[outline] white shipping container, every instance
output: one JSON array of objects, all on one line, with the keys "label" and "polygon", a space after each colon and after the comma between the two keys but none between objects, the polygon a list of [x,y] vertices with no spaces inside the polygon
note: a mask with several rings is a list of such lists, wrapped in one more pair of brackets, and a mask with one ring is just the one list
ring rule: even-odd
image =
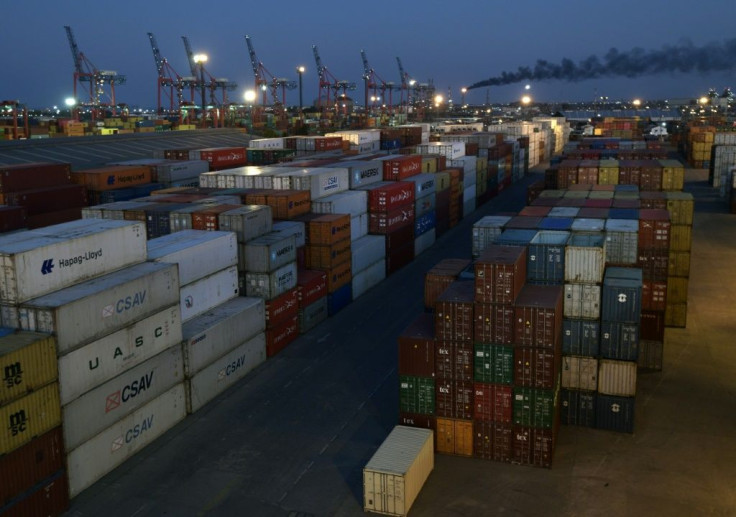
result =
[{"label": "white shipping container", "polygon": [[[291,173],[283,173],[291,178],[291,188],[298,190],[309,190],[312,201],[333,194],[345,191],[349,189],[349,182],[348,169],[344,167],[316,167],[312,168],[293,169]],[[275,184],[273,188],[279,188]]]},{"label": "white shipping container", "polygon": [[593,233],[602,232],[605,227],[605,219],[589,218],[577,218],[573,220],[571,228],[572,231],[577,232],[586,232]]},{"label": "white shipping container", "polygon": [[180,308],[177,304],[157,313],[134,323],[120,330],[77,349],[58,358],[59,385],[61,405],[65,405],[91,389],[138,365],[182,341],[182,330]]},{"label": "white shipping container", "polygon": [[368,234],[369,220],[369,216],[368,211],[357,216],[351,217],[351,241],[355,242],[354,241]]},{"label": "white shipping container", "polygon": [[361,190],[351,190],[343,192],[329,195],[311,202],[311,212],[323,214],[349,214],[354,217],[367,212],[368,208],[368,200],[367,191]]},{"label": "white shipping container", "polygon": [[272,229],[273,220],[271,207],[266,205],[245,205],[242,207],[225,212],[219,215],[218,219],[220,230],[225,231],[232,231],[236,233],[238,242],[244,243],[248,241],[269,233]]},{"label": "white shipping container", "polygon": [[428,143],[423,143],[417,146],[417,153],[422,155],[431,154],[437,154],[445,157],[450,160],[455,160],[465,156],[465,143],[461,142],[430,142]]},{"label": "white shipping container", "polygon": [[493,243],[502,232],[505,225],[511,218],[510,216],[484,216],[473,225],[472,230],[472,255],[476,259],[489,245]]},{"label": "white shipping container", "polygon": [[237,264],[238,256],[237,238],[233,232],[195,230],[184,230],[179,232],[148,240],[148,261],[178,264],[180,285],[186,285],[223,269]]},{"label": "white shipping container", "polygon": [[603,359],[599,360],[598,385],[598,392],[605,395],[622,396],[628,396],[633,397],[636,393],[637,367],[637,362],[633,361],[621,361]]},{"label": "white shipping container", "polygon": [[131,201],[119,201],[116,202],[101,204],[82,209],[82,218],[89,218],[124,220],[125,210],[137,210],[144,209],[149,203],[145,202]]},{"label": "white shipping container", "polygon": [[598,388],[598,359],[593,357],[588,357],[572,356],[562,355],[562,362],[561,384],[563,388],[572,389],[577,389],[591,391],[596,391]]},{"label": "white shipping container", "polygon": [[350,144],[350,150],[359,153],[359,154],[376,152],[380,150],[380,141],[371,141],[373,142],[368,142],[360,144]]},{"label": "white shipping container", "polygon": [[151,263],[145,262],[98,278],[77,284],[44,296],[30,300],[19,308],[19,323],[22,329],[50,333],[56,335],[58,355],[62,355],[85,344],[103,337],[179,302],[179,291],[178,268],[175,264]]},{"label": "white shipping container", "polygon": [[190,377],[212,362],[226,354],[243,342],[264,331],[266,326],[265,313],[265,304],[263,298],[245,297],[237,297],[215,307],[183,324],[182,329],[183,338],[182,342],[186,375]]},{"label": "white shipping container", "polygon": [[263,138],[261,139],[253,139],[248,142],[248,148],[253,149],[284,149],[284,138]]},{"label": "white shipping container", "polygon": [[180,288],[180,303],[183,323],[239,295],[239,288],[238,271],[236,266],[231,266]]},{"label": "white shipping container", "polygon": [[262,273],[246,272],[245,279],[246,295],[263,298],[268,301],[273,299],[288,291],[296,286],[297,278],[297,270],[296,261],[282,267],[270,273]]},{"label": "white shipping container", "polygon": [[278,232],[286,236],[292,234],[295,238],[295,246],[298,248],[304,246],[306,243],[305,223],[300,221],[274,221],[272,227],[272,233]]},{"label": "white shipping container", "polygon": [[386,254],[385,245],[385,236],[381,235],[366,235],[352,242],[351,247],[352,256],[351,271],[356,274],[362,271],[379,260],[384,259]]},{"label": "white shipping container", "polygon": [[184,384],[180,383],[136,411],[120,420],[77,448],[67,452],[67,468],[70,497],[74,497],[135,454],[186,417],[185,391]]},{"label": "white shipping container", "polygon": [[579,283],[602,283],[605,265],[605,237],[601,236],[585,234],[581,234],[574,232],[565,249],[565,281]]},{"label": "white shipping container", "polygon": [[364,510],[387,515],[406,516],[434,467],[434,434],[433,430],[401,426],[396,426],[367,463],[363,470]]},{"label": "white shipping container", "polygon": [[386,276],[386,269],[385,258],[382,258],[365,268],[353,274],[352,281],[352,299],[354,300],[362,295],[372,287],[384,280]]},{"label": "white shipping container", "polygon": [[159,396],[184,379],[182,350],[179,346],[175,346],[89,391],[62,407],[62,415],[65,450],[72,450],[124,417]]},{"label": "white shipping container", "polygon": [[209,163],[205,160],[173,160],[155,165],[157,177],[157,181],[163,183],[168,183],[192,178],[196,178],[201,174],[209,171]]},{"label": "white shipping container", "polygon": [[87,279],[102,275],[130,265],[146,261],[146,229],[142,222],[108,220],[104,219],[82,219],[77,221],[6,235],[0,239],[0,301],[17,304],[66,287]]},{"label": "white shipping container", "polygon": [[191,414],[197,411],[221,393],[244,377],[255,368],[266,360],[266,344],[265,333],[261,332],[238,346],[197,373],[186,381],[187,393],[187,412]]},{"label": "white shipping container", "polygon": [[601,286],[596,284],[580,283],[566,283],[564,287],[563,314],[565,318],[582,319],[599,319],[600,315],[601,291]]},{"label": "white shipping container", "polygon": [[339,131],[325,134],[325,137],[340,137],[344,140],[356,145],[372,142],[380,141],[380,130],[370,129],[365,130]]},{"label": "white shipping container", "polygon": [[255,239],[249,241],[243,245],[244,271],[267,273],[271,272],[287,264],[296,260],[296,237],[293,235],[284,235],[280,233],[270,233]]},{"label": "white shipping container", "polygon": [[349,173],[349,189],[355,189],[359,187],[382,181],[383,174],[382,171],[382,163],[374,160],[359,161],[347,161],[336,164],[338,166],[347,168]]},{"label": "white shipping container", "polygon": [[435,228],[431,228],[431,229],[427,231],[414,239],[414,255],[415,257],[422,253],[431,247],[435,243],[436,237],[436,232]]}]

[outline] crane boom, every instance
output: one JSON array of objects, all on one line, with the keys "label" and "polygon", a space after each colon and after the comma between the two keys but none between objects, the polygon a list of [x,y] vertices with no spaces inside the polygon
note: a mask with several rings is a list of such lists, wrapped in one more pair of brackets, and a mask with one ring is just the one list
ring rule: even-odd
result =
[{"label": "crane boom", "polygon": [[318,76],[322,79],[324,78],[326,68],[323,65],[316,45],[313,45],[313,52],[315,59],[317,67],[318,72]]},{"label": "crane boom", "polygon": [[82,57],[77,45],[74,35],[70,26],[64,26],[72,54],[74,63],[75,69],[78,73],[82,73]]},{"label": "crane boom", "polygon": [[373,70],[370,67],[364,50],[360,50],[361,55],[363,64],[364,71],[364,75],[363,78],[365,79],[369,79]]},{"label": "crane boom", "polygon": [[147,33],[151,45],[158,75],[161,78],[165,77],[165,63],[162,57],[159,49],[154,35],[150,32]]},{"label": "crane boom", "polygon": [[194,55],[191,48],[188,38],[186,36],[182,36],[182,38],[187,56],[192,76],[197,77],[197,65],[194,60]]},{"label": "crane boom", "polygon": [[256,85],[258,86],[261,79],[263,79],[261,76],[261,67],[262,65],[259,60],[258,60],[250,38],[247,34],[245,38],[247,45],[252,68],[253,70],[256,81]]}]

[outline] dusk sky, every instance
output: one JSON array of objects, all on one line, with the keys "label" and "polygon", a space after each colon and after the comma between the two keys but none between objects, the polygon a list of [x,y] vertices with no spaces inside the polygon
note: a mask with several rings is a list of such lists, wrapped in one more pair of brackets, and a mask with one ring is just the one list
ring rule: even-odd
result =
[{"label": "dusk sky", "polygon": [[[384,81],[401,82],[395,57],[400,57],[406,72],[420,83],[432,79],[436,89],[446,97],[449,87],[454,101],[460,103],[460,88],[517,70],[521,66],[533,67],[539,58],[558,65],[564,57],[578,63],[592,55],[602,58],[614,47],[623,53],[635,48],[660,52],[665,46],[722,44],[734,38],[732,5],[724,0],[661,0],[602,2],[591,0],[527,0],[523,2],[452,0],[347,2],[288,0],[254,2],[219,0],[209,2],[154,0],[52,2],[48,0],[2,1],[5,24],[0,32],[0,45],[4,50],[3,78],[0,84],[0,99],[14,99],[33,108],[61,105],[73,93],[73,61],[63,26],[72,26],[79,49],[101,70],[113,70],[127,77],[127,83],[116,88],[117,101],[133,106],[156,107],[156,71],[147,32],[154,33],[162,54],[180,75],[190,75],[181,36],[187,36],[195,52],[206,52],[209,58],[206,68],[214,76],[237,82],[238,88],[228,94],[232,101],[241,102],[244,92],[255,85],[244,35],[250,35],[259,59],[274,76],[297,80],[296,67],[304,64],[303,91],[305,105],[317,97],[318,79],[311,45],[317,45],[324,65],[337,79],[355,82],[359,88],[351,95],[360,103],[363,98],[361,48],[365,51],[372,67]],[[630,78],[608,77],[572,82],[561,80],[526,81],[508,85],[477,88],[466,93],[466,103],[518,101],[527,82],[535,101],[591,101],[597,95],[619,100],[698,97],[711,88],[736,87],[736,57],[732,56],[730,69],[705,72],[665,72]],[[287,104],[298,104],[298,90],[287,92]]]}]

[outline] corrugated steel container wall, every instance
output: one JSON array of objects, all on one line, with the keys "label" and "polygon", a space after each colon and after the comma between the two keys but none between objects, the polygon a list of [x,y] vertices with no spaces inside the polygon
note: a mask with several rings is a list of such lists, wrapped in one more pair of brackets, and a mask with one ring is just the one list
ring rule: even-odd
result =
[{"label": "corrugated steel container wall", "polygon": [[245,271],[261,273],[269,273],[287,264],[296,260],[296,237],[292,235],[285,236],[280,233],[274,234],[270,233],[249,241],[243,245],[245,267]]},{"label": "corrugated steel container wall", "polygon": [[474,301],[484,303],[512,304],[523,288],[527,275],[527,248],[520,246],[489,245],[474,262],[475,277],[474,282]]},{"label": "corrugated steel container wall", "polygon": [[529,427],[535,427],[549,429],[553,427],[558,407],[559,400],[558,399],[559,390],[550,390],[526,387],[514,387],[513,416],[513,424]]},{"label": "corrugated steel container wall", "polygon": [[638,368],[641,370],[658,371],[662,371],[663,365],[663,353],[664,345],[663,341],[645,340],[640,341],[640,351],[638,361]]},{"label": "corrugated steel container wall", "polygon": [[340,264],[347,262],[352,264],[351,253],[351,239],[344,239],[330,245],[321,245],[311,244],[306,246],[305,251],[305,264],[308,269],[324,269],[328,270],[336,267]]},{"label": "corrugated steel container wall", "polygon": [[455,381],[450,378],[437,378],[435,381],[435,416],[440,417],[471,419],[473,414],[473,397],[474,387],[472,382],[462,381]]},{"label": "corrugated steel container wall", "polygon": [[231,266],[220,271],[181,287],[180,298],[182,321],[185,322],[239,295],[239,284],[237,267]]},{"label": "corrugated steel container wall", "polygon": [[633,361],[623,361],[604,359],[599,360],[598,387],[598,392],[601,394],[628,397],[633,397],[636,393],[637,367],[637,363]]},{"label": "corrugated steel container wall", "polygon": [[415,238],[414,247],[414,255],[417,256],[425,251],[431,247],[435,243],[436,237],[436,232],[434,228],[433,228],[428,231]]},{"label": "corrugated steel container wall", "polygon": [[413,183],[404,181],[383,181],[363,187],[358,190],[367,190],[368,194],[368,202],[369,212],[386,212],[400,207],[414,204],[415,200],[415,187]]},{"label": "corrugated steel container wall", "polygon": [[222,392],[244,377],[255,368],[266,360],[266,342],[265,335],[262,331],[225,355],[204,368],[186,381],[187,393],[187,410],[190,414],[196,412]]},{"label": "corrugated steel container wall", "polygon": [[182,327],[185,372],[188,376],[192,375],[236,347],[241,341],[249,339],[265,329],[265,305],[263,299],[250,297],[237,297],[208,311],[184,323]]},{"label": "corrugated steel container wall", "polygon": [[123,267],[141,262],[146,260],[146,233],[144,224],[122,221],[86,219],[8,235],[0,239],[0,265],[3,271],[3,280],[0,284],[0,301],[17,304]]},{"label": "corrugated steel container wall", "polygon": [[20,308],[20,324],[23,329],[56,334],[57,354],[62,355],[78,347],[116,331],[139,319],[149,316],[180,301],[177,264],[149,263],[145,262],[29,301]]},{"label": "corrugated steel container wall", "polygon": [[39,163],[13,164],[2,165],[0,169],[0,191],[4,193],[69,183],[71,178],[71,166],[67,163],[49,163],[37,162]]},{"label": "corrugated steel container wall", "polygon": [[38,483],[64,468],[64,455],[63,438],[61,427],[58,427],[34,439],[27,444],[6,455],[0,456],[0,508],[2,508],[12,499],[26,491]]},{"label": "corrugated steel container wall", "polygon": [[638,245],[640,249],[644,248],[669,249],[670,231],[671,224],[669,220],[669,215],[666,210],[641,209],[639,217],[639,228],[638,237],[639,241]]},{"label": "corrugated steel container wall", "polygon": [[223,269],[237,264],[238,256],[237,240],[234,233],[230,232],[191,230],[184,230],[169,235],[149,240],[148,245],[148,261],[178,264],[180,285],[186,285]]},{"label": "corrugated steel container wall", "polygon": [[562,355],[562,363],[561,384],[562,388],[596,391],[598,384],[598,359],[591,357],[583,357]]},{"label": "corrugated steel container wall", "polygon": [[353,240],[351,244],[351,270],[355,273],[362,271],[379,260],[385,258],[385,238],[377,235],[367,235],[356,240]]},{"label": "corrugated steel container wall", "polygon": [[692,193],[678,192],[666,192],[666,203],[667,209],[670,215],[670,220],[673,225],[693,225],[694,199]]},{"label": "corrugated steel container wall", "polygon": [[326,296],[327,292],[327,273],[323,271],[301,269],[299,272],[297,281],[298,289],[299,306],[301,307],[309,305],[320,298]]},{"label": "corrugated steel container wall", "polygon": [[495,241],[502,231],[505,224],[512,218],[509,216],[485,216],[473,224],[472,233],[472,256],[475,258],[479,256],[483,250]]},{"label": "corrugated steel container wall", "polygon": [[596,427],[596,412],[597,398],[598,394],[594,391],[583,391],[562,389],[560,392],[560,417],[561,423],[568,425],[575,425],[589,427]]},{"label": "corrugated steel container wall", "polygon": [[560,357],[557,351],[542,348],[514,346],[514,374],[513,378],[514,386],[523,386],[537,388],[553,389],[558,379],[560,366]]},{"label": "corrugated steel container wall", "polygon": [[60,425],[61,420],[58,384],[54,382],[27,395],[0,407],[0,457],[28,443],[34,438]]},{"label": "corrugated steel container wall", "polygon": [[604,274],[606,252],[605,249],[605,240],[603,236],[577,234],[573,234],[571,238],[568,242],[565,251],[565,281],[577,283],[602,283]]},{"label": "corrugated steel container wall", "polygon": [[636,264],[638,256],[638,232],[639,224],[637,220],[625,219],[608,219],[606,223],[606,228],[605,232],[606,236],[606,263],[611,264]]},{"label": "corrugated steel container wall", "polygon": [[562,354],[571,355],[590,356],[595,357],[599,355],[600,333],[600,322],[595,320],[569,319],[565,318],[563,322],[562,349]]},{"label": "corrugated steel container wall", "polygon": [[270,300],[297,286],[297,267],[295,261],[276,270],[269,274],[246,272],[246,295],[252,297],[258,297]]},{"label": "corrugated steel container wall", "polygon": [[424,300],[425,308],[433,310],[437,297],[472,263],[467,259],[443,259],[437,263],[425,274],[424,283]]},{"label": "corrugated steel container wall", "polygon": [[67,462],[70,496],[74,497],[157,438],[186,417],[185,391],[184,384],[180,383],[139,409],[109,427],[76,449],[67,452]]},{"label": "corrugated steel container wall", "polygon": [[450,340],[471,342],[473,338],[474,323],[473,314],[474,281],[455,281],[438,297],[435,307],[435,335],[437,340]]},{"label": "corrugated steel container wall", "polygon": [[308,221],[306,225],[306,245],[331,245],[337,242],[345,239],[350,240],[351,219],[349,214],[323,214],[325,215],[312,216]]},{"label": "corrugated steel container wall", "polygon": [[478,342],[485,343],[512,344],[515,338],[515,317],[513,305],[499,304],[487,304],[475,302],[474,307],[474,340]]},{"label": "corrugated steel container wall", "polygon": [[266,342],[266,354],[267,358],[275,355],[296,339],[299,335],[299,319],[298,314],[286,320],[277,327],[271,328],[267,328],[265,332]]},{"label": "corrugated steel container wall", "polygon": [[298,288],[293,288],[282,295],[267,302],[265,307],[266,319],[266,329],[278,326],[288,319],[298,314]]},{"label": "corrugated steel container wall", "polygon": [[270,206],[264,205],[249,205],[222,213],[218,216],[219,222],[219,229],[223,231],[232,231],[236,233],[239,242],[243,243],[269,233],[272,229],[272,210]]},{"label": "corrugated steel container wall", "polygon": [[316,200],[330,195],[345,191],[349,189],[349,178],[348,169],[343,167],[319,167],[315,168],[307,168],[284,174],[291,176],[291,189],[309,191],[312,200]]},{"label": "corrugated steel container wall", "polygon": [[274,221],[272,225],[272,233],[279,233],[285,236],[294,235],[295,239],[295,246],[298,248],[304,246],[306,242],[306,234],[305,223],[300,221]]},{"label": "corrugated steel container wall", "polygon": [[448,418],[437,418],[437,435],[436,446],[437,452],[465,456],[472,456],[473,440],[473,435],[472,422],[464,420],[459,420]]},{"label": "corrugated steel container wall", "polygon": [[413,320],[408,327],[404,329],[398,338],[398,371],[399,375],[430,377],[434,376],[435,364],[434,317],[429,313],[422,313]]},{"label": "corrugated steel container wall", "polygon": [[639,325],[634,323],[622,323],[618,322],[602,321],[601,324],[600,347],[600,358],[611,359],[625,361],[637,361],[639,353]]},{"label": "corrugated steel container wall", "polygon": [[645,340],[664,341],[665,335],[665,327],[666,305],[664,309],[655,311],[651,310],[642,310],[641,321],[639,327],[639,333],[640,349],[641,347],[641,342]]},{"label": "corrugated steel container wall", "polygon": [[564,270],[565,246],[570,237],[570,232],[564,231],[545,231],[538,232],[529,245],[527,255],[527,280],[531,282],[558,284],[564,282]]},{"label": "corrugated steel container wall", "polygon": [[[610,321],[636,323],[640,322],[641,306],[642,275],[640,269],[634,268],[625,268],[607,267],[601,294],[601,320]],[[614,277],[618,274],[623,276]]]},{"label": "corrugated steel container wall", "polygon": [[670,241],[670,251],[677,251],[690,252],[692,244],[692,225],[684,225],[674,224],[671,226]]},{"label": "corrugated steel container wall", "polygon": [[366,191],[358,190],[350,190],[321,198],[312,202],[311,207],[311,212],[315,213],[334,214],[349,214],[353,217],[366,212],[368,207],[368,197]]},{"label": "corrugated steel container wall", "polygon": [[565,318],[578,319],[599,319],[600,315],[601,285],[583,283],[569,284],[564,284],[565,296],[563,306],[563,314]]},{"label": "corrugated steel container wall", "polygon": [[138,365],[161,352],[181,342],[182,338],[182,329],[179,303],[90,343],[78,348],[58,358],[59,384],[61,405],[65,405],[91,389]]},{"label": "corrugated steel container wall", "polygon": [[317,300],[299,309],[298,314],[299,332],[304,333],[310,330],[326,319],[328,318],[327,297],[323,296]]},{"label": "corrugated steel container wall", "polygon": [[172,347],[139,365],[124,372],[115,378],[89,391],[62,407],[65,448],[69,452],[114,423],[165,392],[176,384],[182,382],[184,375],[182,351],[180,347]]},{"label": "corrugated steel container wall", "polygon": [[58,379],[55,341],[53,337],[46,334],[26,332],[21,331],[3,335],[0,339],[0,371],[2,375],[0,389],[0,406],[25,395],[30,392]]},{"label": "corrugated steel container wall", "polygon": [[478,382],[498,384],[512,384],[514,379],[514,347],[496,344],[492,344],[474,343],[474,370],[473,379]]},{"label": "corrugated steel container wall", "polygon": [[433,415],[435,412],[435,379],[428,377],[409,376],[399,375],[399,401],[400,411],[409,413],[426,414]]},{"label": "corrugated steel container wall", "polygon": [[340,167],[347,167],[349,171],[349,188],[354,189],[363,186],[382,181],[382,167],[381,163],[373,161],[349,161],[340,163]]},{"label": "corrugated steel container wall", "polygon": [[389,515],[406,516],[434,466],[434,434],[433,430],[396,426],[363,469],[363,506],[365,511]]},{"label": "corrugated steel container wall", "polygon": [[478,421],[490,421],[510,423],[512,419],[512,411],[513,387],[509,386],[476,382],[474,385],[474,411],[473,418]]},{"label": "corrugated steel container wall", "polygon": [[353,274],[351,282],[352,286],[352,299],[354,300],[385,279],[386,275],[386,266],[385,259],[381,259],[357,273]]},{"label": "corrugated steel container wall", "polygon": [[546,286],[526,285],[522,290],[514,305],[515,323],[515,345],[549,348],[556,348],[561,338],[563,303],[563,286]]},{"label": "corrugated steel container wall", "polygon": [[512,428],[511,424],[502,422],[488,422],[476,421],[473,423],[474,435],[474,455],[481,458],[495,461],[509,463],[511,460],[512,436]]},{"label": "corrugated steel container wall", "polygon": [[3,514],[8,517],[45,516],[55,516],[62,515],[69,507],[69,495],[67,474],[64,470],[59,470],[40,482],[29,491],[23,494],[6,507],[2,508]]},{"label": "corrugated steel container wall", "polygon": [[670,250],[668,258],[668,276],[688,277],[690,269],[690,251],[680,251]]},{"label": "corrugated steel container wall", "polygon": [[620,432],[624,432],[633,433],[634,429],[635,405],[635,397],[610,396],[602,394],[598,394],[596,404],[596,428]]}]

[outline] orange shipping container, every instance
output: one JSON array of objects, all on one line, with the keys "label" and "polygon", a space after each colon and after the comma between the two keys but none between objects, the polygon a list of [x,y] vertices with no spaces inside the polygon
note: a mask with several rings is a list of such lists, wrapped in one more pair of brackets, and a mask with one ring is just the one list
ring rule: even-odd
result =
[{"label": "orange shipping container", "polygon": [[145,184],[151,182],[151,172],[149,167],[145,166],[112,166],[96,169],[91,169],[78,172],[72,172],[71,177],[75,183],[84,185],[91,190],[103,191]]},{"label": "orange shipping container", "polygon": [[437,431],[436,436],[436,448],[437,452],[464,456],[473,456],[473,425],[472,421],[446,418],[436,418]]},{"label": "orange shipping container", "polygon": [[327,276],[327,288],[329,294],[334,292],[348,283],[352,280],[352,275],[351,260],[348,260],[329,269],[325,269]]},{"label": "orange shipping container", "polygon": [[308,213],[311,208],[311,198],[310,191],[302,190],[284,190],[266,195],[266,204],[272,207],[273,214],[274,219],[290,219]]},{"label": "orange shipping container", "polygon": [[344,262],[351,260],[351,239],[344,239],[332,245],[317,245],[311,244],[306,247],[306,267],[309,269],[331,269]]},{"label": "orange shipping container", "polygon": [[314,218],[308,221],[307,230],[307,241],[309,244],[322,245],[330,245],[346,238],[350,239],[350,234],[351,222],[349,214],[326,214]]}]

